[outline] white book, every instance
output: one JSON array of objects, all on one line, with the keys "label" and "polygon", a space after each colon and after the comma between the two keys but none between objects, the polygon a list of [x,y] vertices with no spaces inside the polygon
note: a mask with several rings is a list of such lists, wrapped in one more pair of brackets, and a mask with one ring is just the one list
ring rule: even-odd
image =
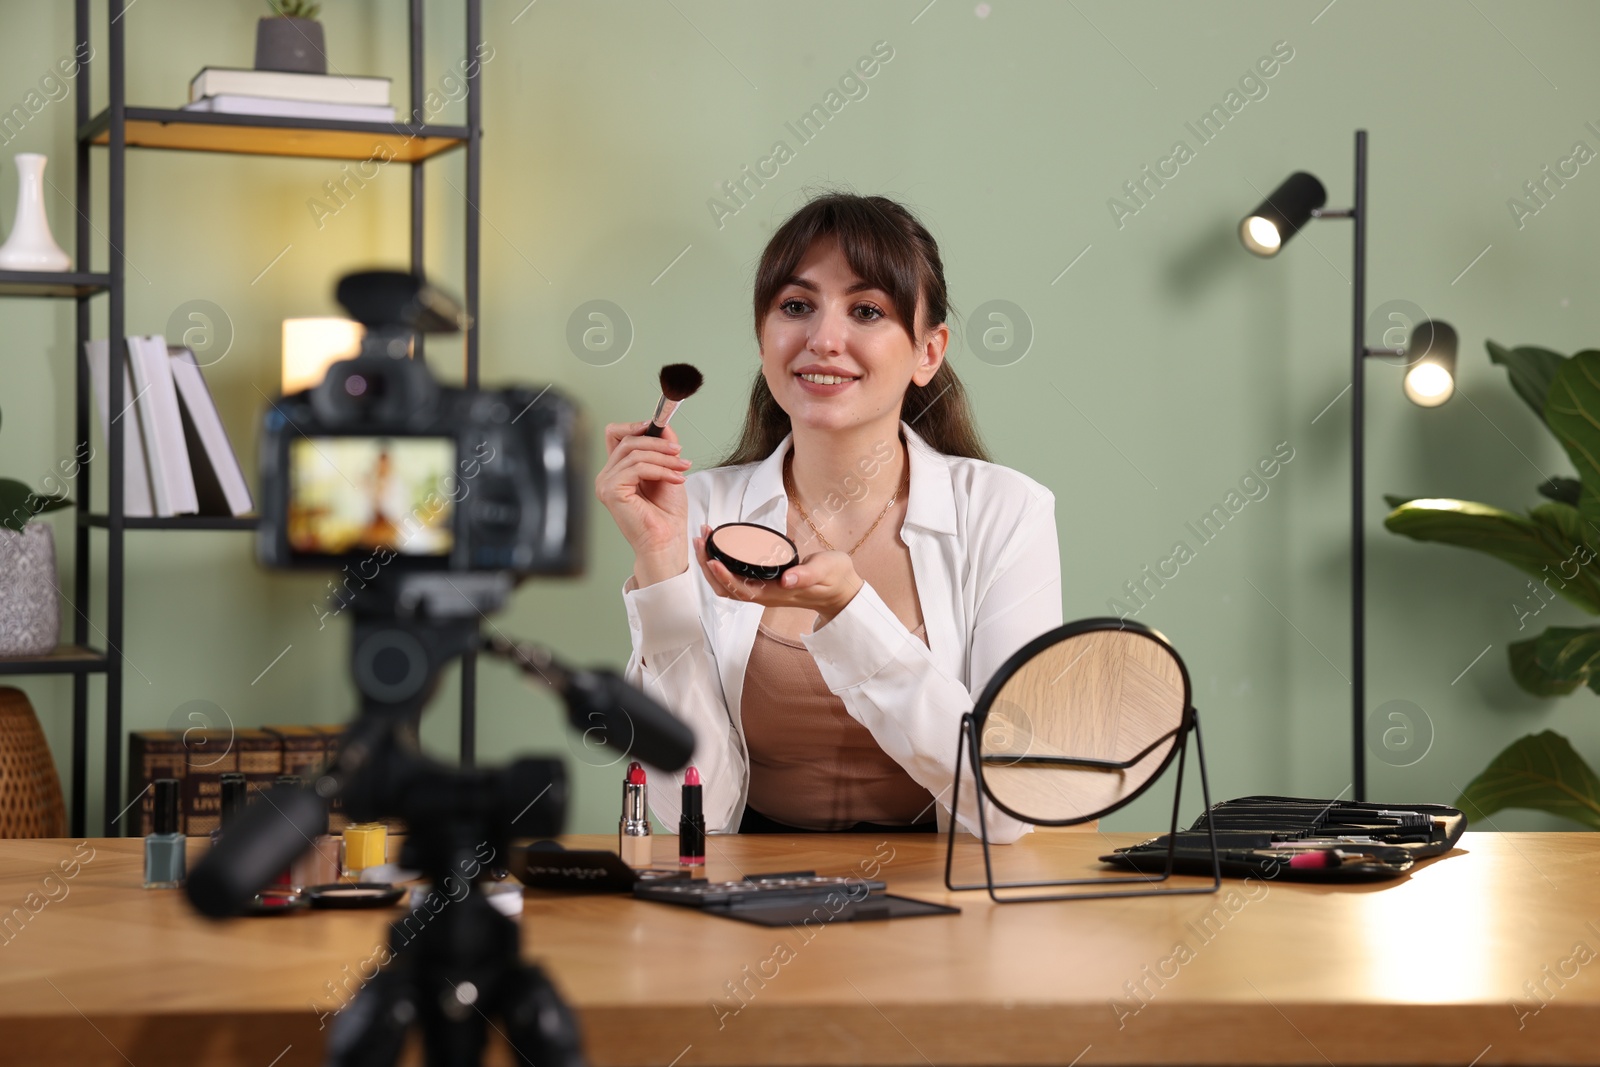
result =
[{"label": "white book", "polygon": [[[253,501],[235,452],[227,435],[194,353],[186,347],[172,346],[168,349],[172,372],[184,420],[189,452],[197,493],[203,506],[202,513],[216,513],[224,510],[233,515],[245,515],[253,509]],[[219,495],[221,500],[207,499]]]},{"label": "white book", "polygon": [[[154,515],[146,456],[144,451],[129,363],[126,359],[123,365],[123,409],[115,420],[123,432],[122,449],[124,463],[123,494],[123,514],[127,517],[150,517]],[[96,397],[103,440],[109,450],[113,417],[110,411],[109,343],[105,340],[91,340],[85,343],[85,357],[88,364],[91,383]]]},{"label": "white book", "polygon": [[261,116],[371,122],[394,122],[396,109],[391,106],[358,105],[227,94],[204,98],[186,105],[182,110]]},{"label": "white book", "polygon": [[157,515],[166,516],[197,513],[198,504],[166,342],[162,336],[129,337],[130,363],[150,469],[152,493]]},{"label": "white book", "polygon": [[361,77],[231,68],[203,68],[190,83],[190,102],[221,95],[236,95],[360,105],[385,106],[390,104],[390,78]]}]

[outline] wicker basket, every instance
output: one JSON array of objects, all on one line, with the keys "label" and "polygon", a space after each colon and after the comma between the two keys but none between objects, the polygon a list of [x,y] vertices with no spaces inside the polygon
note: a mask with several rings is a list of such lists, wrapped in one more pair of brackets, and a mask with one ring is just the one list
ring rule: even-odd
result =
[{"label": "wicker basket", "polygon": [[12,687],[0,687],[0,838],[64,837],[67,833],[67,819],[62,791],[50,750],[33,708],[22,691]]}]

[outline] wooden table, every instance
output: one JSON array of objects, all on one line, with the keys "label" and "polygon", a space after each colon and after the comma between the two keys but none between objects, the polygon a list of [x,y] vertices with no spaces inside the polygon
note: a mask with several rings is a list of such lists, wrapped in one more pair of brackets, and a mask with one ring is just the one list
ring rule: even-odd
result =
[{"label": "wooden table", "polygon": [[[522,923],[524,955],[542,962],[580,1013],[592,1064],[894,1063],[899,1064],[1121,1063],[1294,1064],[1405,1063],[1600,1063],[1600,838],[1592,834],[1468,834],[1452,856],[1421,865],[1400,882],[1338,887],[1282,882],[1228,882],[1219,895],[993,906],[982,892],[950,894],[941,887],[942,837],[809,835],[712,838],[709,876],[810,868],[826,873],[858,873],[875,857],[893,892],[959,904],[962,915],[773,930],[619,896],[555,897],[528,891]],[[319,1062],[328,1014],[345,1002],[337,986],[374,957],[393,912],[325,912],[211,923],[191,914],[180,892],[142,891],[140,841],[0,841],[0,939],[0,1064],[243,1064],[276,1067]],[[1142,835],[1038,833],[999,851],[1007,877],[1091,871],[1095,854]],[[614,846],[610,837],[572,837],[569,846]],[[57,868],[77,849],[82,861],[68,879]],[[659,860],[675,854],[675,838],[656,839]],[[971,880],[977,846],[962,844]]]}]

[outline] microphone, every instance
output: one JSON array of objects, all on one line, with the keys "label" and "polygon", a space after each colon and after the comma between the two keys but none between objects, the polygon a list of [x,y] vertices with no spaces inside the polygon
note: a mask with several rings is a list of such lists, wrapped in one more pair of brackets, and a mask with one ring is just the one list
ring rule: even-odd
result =
[{"label": "microphone", "polygon": [[561,663],[547,648],[526,642],[513,642],[497,636],[484,638],[484,649],[508,659],[558,693],[566,704],[571,727],[584,732],[586,737],[597,735],[600,742],[651,765],[671,772],[687,766],[696,747],[693,732],[679,719],[644,692],[608,669],[575,669]]},{"label": "microphone", "polygon": [[275,786],[264,792],[236,818],[214,847],[210,848],[187,878],[185,892],[196,909],[210,918],[225,918],[238,914],[247,903],[313,843],[313,838],[324,830],[327,802],[309,789],[290,786]]}]

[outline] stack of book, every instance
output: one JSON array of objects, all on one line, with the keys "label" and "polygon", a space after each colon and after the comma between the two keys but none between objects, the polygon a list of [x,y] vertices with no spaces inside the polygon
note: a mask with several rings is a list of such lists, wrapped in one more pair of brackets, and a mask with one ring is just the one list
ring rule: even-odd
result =
[{"label": "stack of book", "polygon": [[190,101],[183,110],[249,115],[361,122],[393,122],[396,110],[390,104],[390,78],[362,77],[226,68],[204,68],[190,83]]},{"label": "stack of book", "polygon": [[[127,779],[131,803],[138,798],[137,836],[147,836],[153,827],[153,791],[148,787],[157,778],[178,778],[182,784],[181,830],[190,836],[204,836],[217,827],[220,816],[220,776],[227,771],[245,773],[251,795],[271,787],[279,775],[298,775],[308,784],[313,774],[335,756],[345,727],[337,725],[285,725],[256,728],[134,731],[129,736]],[[347,821],[337,803],[330,817],[331,832],[341,832]]]},{"label": "stack of book", "polygon": [[193,352],[185,347],[169,347],[162,336],[128,337],[124,373],[122,410],[113,417],[109,402],[109,342],[94,339],[85,345],[90,377],[96,397],[103,440],[108,441],[114,427],[120,427],[123,436],[125,517],[164,517],[184,514],[243,515],[253,510],[253,502],[241,468]]}]

